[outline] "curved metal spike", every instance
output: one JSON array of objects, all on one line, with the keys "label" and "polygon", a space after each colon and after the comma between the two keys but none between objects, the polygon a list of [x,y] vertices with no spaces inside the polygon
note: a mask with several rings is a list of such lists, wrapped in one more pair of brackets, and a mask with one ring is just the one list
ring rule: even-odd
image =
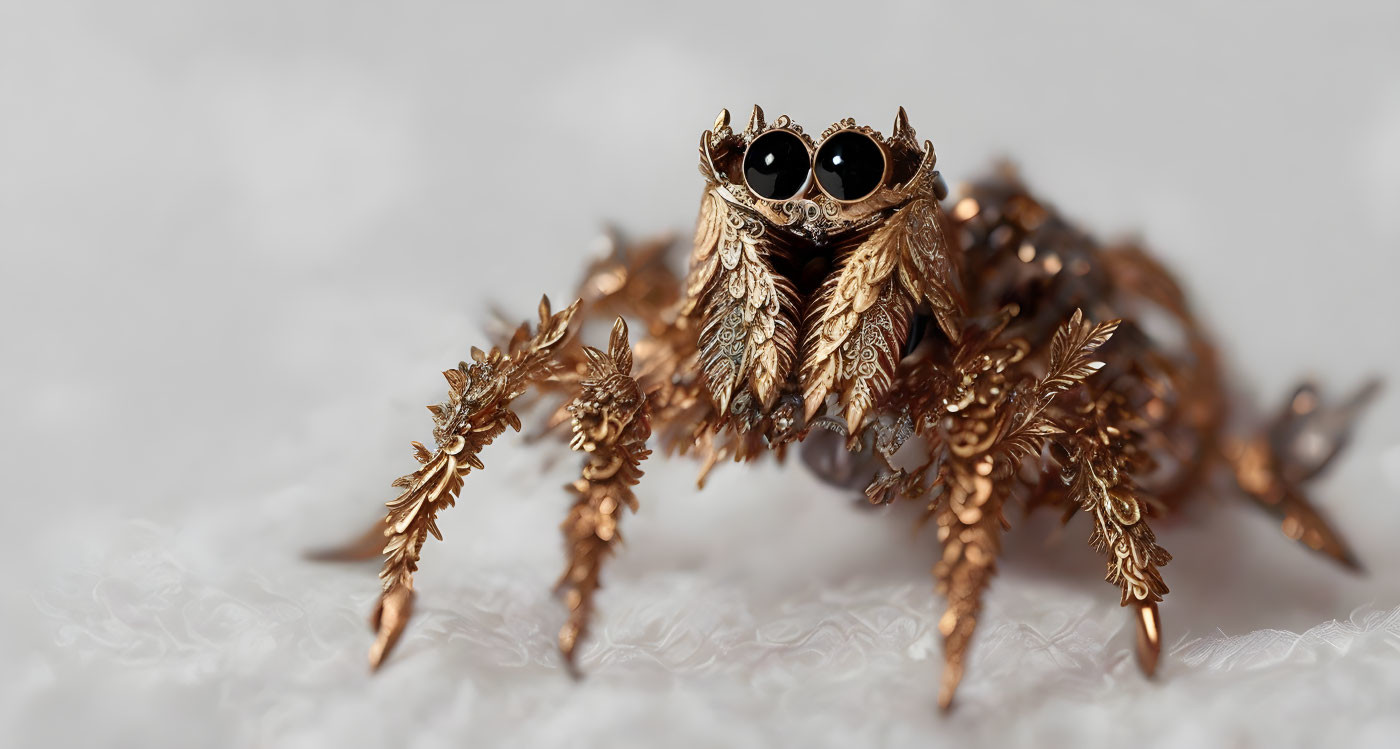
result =
[{"label": "curved metal spike", "polygon": [[369,652],[369,663],[372,671],[377,670],[397,642],[412,614],[414,592],[410,583],[396,587],[383,593],[370,621],[371,627],[376,634],[376,638]]},{"label": "curved metal spike", "polygon": [[747,128],[748,132],[752,133],[756,133],[764,129],[765,125],[765,120],[763,111],[759,105],[755,104],[752,111]]},{"label": "curved metal spike", "polygon": [[711,143],[712,131],[706,131],[701,134],[699,148],[701,159],[701,167],[702,173],[709,175],[717,176],[719,172],[714,162],[714,157],[712,152]]},{"label": "curved metal spike", "polygon": [[730,125],[730,114],[727,108],[721,110],[715,120],[712,130],[717,132]]},{"label": "curved metal spike", "polygon": [[1155,601],[1137,601],[1136,611],[1137,635],[1137,654],[1139,666],[1146,676],[1151,677],[1155,673],[1161,653],[1161,627],[1159,610]]},{"label": "curved metal spike", "polygon": [[893,139],[904,138],[912,141],[916,141],[914,132],[908,121],[907,113],[901,105],[897,112],[891,137]]}]

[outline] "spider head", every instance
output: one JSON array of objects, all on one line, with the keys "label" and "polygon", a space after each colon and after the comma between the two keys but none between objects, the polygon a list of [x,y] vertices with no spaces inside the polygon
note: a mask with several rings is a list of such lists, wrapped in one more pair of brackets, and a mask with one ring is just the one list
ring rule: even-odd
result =
[{"label": "spider head", "polygon": [[[890,388],[901,354],[919,341],[922,320],[933,319],[949,338],[956,338],[960,308],[955,260],[939,202],[946,194],[930,142],[919,143],[901,107],[889,137],[849,119],[838,121],[814,139],[784,115],[769,123],[756,105],[745,128],[736,131],[724,110],[700,139],[700,171],[706,180],[683,312],[699,321],[701,368],[715,405],[745,431],[765,423],[786,424],[768,437],[780,441],[805,433],[801,425],[834,408],[856,437]],[[784,408],[806,418],[787,419]]]},{"label": "spider head", "polygon": [[898,111],[889,137],[847,118],[825,129],[815,140],[785,115],[768,123],[761,108],[755,105],[746,127],[737,131],[730,126],[728,110],[722,110],[712,129],[702,135],[700,145],[700,171],[723,199],[758,215],[770,227],[817,244],[839,241],[841,236],[878,223],[883,216],[914,198],[932,194],[941,200],[948,191],[934,167],[936,158],[931,142],[920,144],[902,106]]}]

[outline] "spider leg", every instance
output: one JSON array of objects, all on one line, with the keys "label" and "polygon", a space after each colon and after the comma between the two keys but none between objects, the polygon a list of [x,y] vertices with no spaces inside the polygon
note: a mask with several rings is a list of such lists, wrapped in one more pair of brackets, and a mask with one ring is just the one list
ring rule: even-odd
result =
[{"label": "spider leg", "polygon": [[377,558],[382,552],[389,529],[386,520],[381,518],[355,538],[336,546],[310,550],[304,555],[308,560],[324,562],[359,562]]},{"label": "spider leg", "polygon": [[947,606],[938,623],[939,632],[943,636],[945,664],[938,699],[940,709],[949,710],[965,669],[965,658],[976,627],[983,593],[995,572],[995,560],[1000,551],[1000,534],[1006,525],[1002,507],[1010,482],[991,478],[994,462],[992,456],[983,456],[975,460],[952,459],[945,462],[939,475],[944,490],[933,513],[943,550],[942,559],[933,567],[938,589],[947,599]]},{"label": "spider leg", "polygon": [[571,448],[587,455],[580,478],[568,487],[577,497],[562,527],[568,558],[567,566],[555,589],[564,594],[570,616],[558,634],[559,649],[572,671],[577,645],[586,635],[602,565],[621,538],[618,527],[624,506],[635,512],[638,504],[632,489],[642,475],[640,464],[651,452],[645,446],[651,430],[649,404],[632,374],[632,356],[625,322],[619,317],[614,324],[608,352],[584,348],[590,367],[579,392],[567,409],[572,415]]},{"label": "spider leg", "polygon": [[1121,588],[1121,605],[1134,607],[1137,630],[1137,651],[1140,668],[1150,677],[1155,671],[1161,650],[1161,623],[1157,604],[1168,591],[1158,568],[1169,562],[1172,556],[1157,543],[1155,535],[1147,522],[1148,504],[1133,479],[1133,472],[1141,469],[1146,457],[1137,449],[1135,436],[1128,430],[1106,423],[1103,412],[1105,402],[1099,401],[1086,423],[1065,441],[1072,445],[1062,476],[1069,489],[1069,499],[1090,517],[1093,524],[1089,543],[1108,557],[1106,580]]},{"label": "spider leg", "polygon": [[368,656],[372,668],[377,668],[395,645],[411,616],[413,599],[413,574],[417,569],[422,547],[428,535],[442,539],[435,517],[442,509],[454,505],[467,473],[484,467],[477,454],[508,428],[520,429],[520,419],[508,406],[530,386],[545,380],[558,365],[555,351],[567,342],[570,322],[578,308],[577,304],[552,315],[547,298],[542,300],[539,308],[540,322],[534,331],[524,324],[504,350],[495,346],[488,352],[472,349],[473,362],[443,372],[449,384],[448,401],[429,407],[435,422],[435,451],[414,442],[415,456],[423,467],[393,482],[403,493],[387,504],[389,511],[385,518],[382,552],[386,557],[382,572],[383,590],[370,622],[377,635]]},{"label": "spider leg", "polygon": [[[676,338],[684,338],[675,323],[675,311],[680,297],[682,280],[669,266],[669,257],[678,244],[668,234],[634,242],[610,227],[602,235],[598,252],[584,269],[574,292],[580,303],[574,325],[585,331],[594,323],[609,322],[620,316],[636,322],[641,332],[636,350],[638,379],[645,380],[647,369],[676,364],[671,346]],[[537,388],[525,406],[532,411],[537,403],[543,403],[544,420],[527,432],[526,440],[530,443],[564,438],[571,418],[568,407],[589,369],[589,362],[576,338],[558,351],[559,370],[554,377]]]},{"label": "spider leg", "polygon": [[[1059,422],[1061,396],[1076,389],[1103,365],[1092,358],[1118,327],[1118,321],[1092,323],[1078,311],[1055,333],[1039,376],[1020,367],[1029,349],[1024,339],[1003,339],[1004,323],[989,330],[967,329],[953,355],[953,378],[941,378],[933,364],[915,364],[901,379],[897,399],[914,414],[913,422],[931,448],[929,463],[901,479],[900,493],[915,497],[924,491],[923,473],[935,469],[934,485],[942,488],[929,507],[929,515],[936,521],[944,552],[933,573],[948,605],[937,626],[944,639],[945,666],[938,695],[941,709],[949,709],[965,670],[966,655],[980,614],[982,594],[992,579],[1001,545],[1000,534],[1008,526],[1003,507],[1015,488],[1023,464],[1040,464],[1047,439],[1065,433]],[[883,496],[888,488],[886,479],[878,474],[866,493],[872,497]]]},{"label": "spider leg", "polygon": [[1309,500],[1304,490],[1306,484],[1324,471],[1346,445],[1360,413],[1378,391],[1378,383],[1371,381],[1341,404],[1326,405],[1316,388],[1309,383],[1299,387],[1263,435],[1231,446],[1227,453],[1239,488],[1259,506],[1278,518],[1285,535],[1353,570],[1360,571],[1360,564],[1345,541]]},{"label": "spider leg", "polygon": [[610,227],[603,235],[601,251],[585,269],[576,289],[576,295],[581,300],[580,321],[602,320],[610,316],[634,317],[644,324],[645,329],[655,333],[658,325],[664,325],[667,316],[674,308],[681,295],[682,279],[668,266],[668,259],[677,244],[671,235],[663,235],[640,241],[631,241]]}]

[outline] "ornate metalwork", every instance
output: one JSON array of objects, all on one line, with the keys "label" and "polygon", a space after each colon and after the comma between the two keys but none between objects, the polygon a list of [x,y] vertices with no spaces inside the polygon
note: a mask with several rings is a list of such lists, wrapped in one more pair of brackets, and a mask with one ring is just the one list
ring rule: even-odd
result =
[{"label": "ornate metalwork", "polygon": [[[663,451],[699,458],[702,477],[721,461],[778,457],[799,442],[808,466],[840,487],[863,487],[870,502],[917,501],[925,505],[944,549],[933,575],[948,604],[938,624],[946,653],[939,704],[951,706],[997,559],[1010,502],[1089,516],[1091,544],[1105,555],[1108,579],[1133,611],[1141,668],[1151,675],[1160,659],[1162,628],[1158,604],[1168,591],[1161,570],[1172,558],[1159,544],[1149,523],[1201,493],[1218,465],[1230,465],[1242,493],[1277,516],[1286,535],[1352,568],[1353,554],[1306,497],[1305,486],[1336,456],[1373,386],[1337,407],[1325,408],[1315,388],[1301,387],[1277,419],[1257,436],[1227,434],[1229,406],[1215,349],[1169,272],[1139,246],[1104,246],[1035,198],[1006,166],[949,201],[931,143],[918,141],[902,107],[889,138],[847,119],[830,126],[816,142],[785,116],[770,122],[756,106],[744,131],[735,131],[725,110],[700,142],[700,171],[706,182],[686,277],[669,271],[666,240],[629,245],[617,239],[586,271],[576,303],[557,315],[543,302],[537,327],[526,325],[447,373],[450,398],[433,410],[435,450],[413,443],[421,468],[394,483],[403,490],[379,527],[326,558],[354,558],[381,547],[386,558],[370,663],[379,666],[408,621],[420,549],[442,509],[453,504],[468,472],[483,467],[477,453],[509,427],[521,426],[514,409],[547,403],[543,434],[566,434],[585,462],[563,530],[569,563],[559,585],[570,611],[558,641],[569,667],[586,634],[604,559],[614,552],[622,508],[637,509],[636,486],[652,435]],[[749,143],[774,129],[790,132],[813,154],[833,134],[856,133],[865,152],[879,151],[881,172],[842,195],[859,195],[882,174],[867,198],[837,202],[809,178],[796,195],[769,201],[748,189],[743,164]],[[569,332],[575,322],[617,316],[607,351],[585,347]],[[1143,321],[1154,318],[1176,326],[1176,336],[1153,336]],[[874,164],[829,164],[824,179]],[[645,333],[631,347],[625,317]]]},{"label": "ornate metalwork", "polygon": [[449,385],[447,401],[428,407],[435,421],[436,450],[431,451],[414,441],[414,456],[423,467],[396,480],[393,485],[402,489],[401,495],[387,504],[385,560],[381,575],[383,591],[372,621],[378,635],[369,655],[371,665],[377,668],[396,642],[412,612],[413,580],[421,550],[428,535],[443,539],[435,520],[440,509],[454,505],[465,476],[473,469],[485,468],[477,454],[508,428],[521,429],[520,418],[508,407],[531,383],[547,377],[555,367],[554,351],[565,339],[578,304],[552,315],[547,297],[539,305],[539,324],[532,336],[528,325],[523,325],[504,349],[495,346],[488,352],[473,348],[471,365],[465,362],[443,373]]}]

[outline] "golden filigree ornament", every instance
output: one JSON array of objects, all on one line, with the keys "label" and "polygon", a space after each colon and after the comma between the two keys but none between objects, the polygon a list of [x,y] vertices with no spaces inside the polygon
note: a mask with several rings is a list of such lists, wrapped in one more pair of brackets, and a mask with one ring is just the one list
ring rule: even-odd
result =
[{"label": "golden filigree ornament", "polygon": [[[1278,418],[1257,436],[1232,433],[1216,352],[1171,275],[1138,246],[1103,246],[1032,195],[1007,167],[949,199],[931,143],[918,141],[902,107],[888,136],[849,120],[839,120],[814,140],[786,116],[769,122],[756,106],[743,130],[732,129],[727,110],[700,139],[700,171],[706,181],[688,271],[682,279],[668,269],[669,240],[627,245],[618,239],[587,269],[575,303],[557,314],[543,301],[538,319],[446,373],[448,399],[433,407],[435,448],[413,443],[420,469],[394,482],[402,491],[378,527],[324,558],[385,557],[370,663],[381,665],[411,617],[414,572],[427,535],[440,538],[436,515],[455,502],[467,474],[483,467],[478,453],[507,429],[521,427],[515,408],[541,405],[549,414],[543,434],[564,434],[584,461],[563,531],[569,563],[558,584],[569,611],[558,644],[570,668],[587,631],[604,560],[615,551],[623,509],[633,509],[649,440],[668,453],[697,456],[703,476],[719,462],[783,456],[799,442],[805,463],[834,485],[863,488],[871,502],[911,500],[925,504],[944,551],[933,573],[948,606],[936,625],[945,640],[941,706],[952,704],[1013,503],[1091,519],[1090,543],[1106,557],[1107,577],[1135,616],[1140,664],[1151,675],[1161,655],[1160,603],[1168,590],[1160,569],[1172,558],[1158,543],[1149,522],[1203,492],[1220,466],[1232,468],[1240,492],[1277,516],[1286,535],[1350,567],[1358,566],[1350,550],[1306,497],[1305,486],[1337,455],[1373,386],[1341,405],[1328,408],[1314,387],[1301,387]],[[583,346],[573,334],[583,321],[616,317],[606,351]],[[1170,336],[1142,324],[1149,318],[1177,327]],[[633,348],[624,317],[642,332]]]}]

